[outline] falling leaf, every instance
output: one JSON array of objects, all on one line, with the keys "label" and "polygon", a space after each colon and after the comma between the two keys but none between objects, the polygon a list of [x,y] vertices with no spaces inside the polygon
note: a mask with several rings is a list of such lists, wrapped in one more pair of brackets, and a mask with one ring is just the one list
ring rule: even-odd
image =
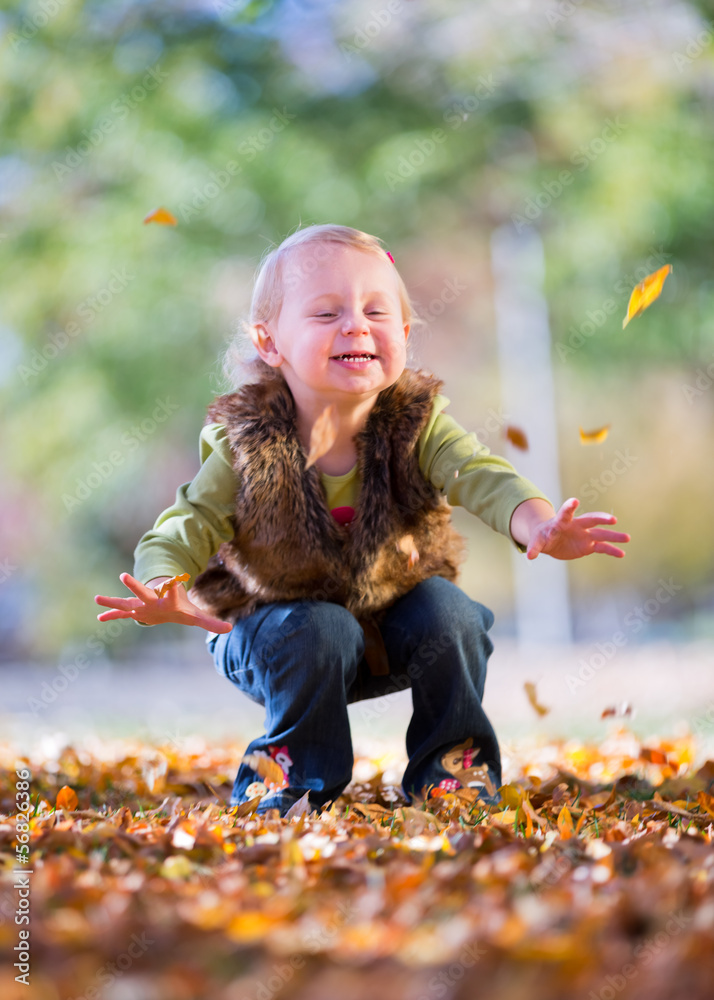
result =
[{"label": "falling leaf", "polygon": [[557,818],[557,824],[558,830],[562,839],[570,839],[573,835],[574,826],[571,814],[567,806],[564,804]]},{"label": "falling leaf", "polygon": [[640,751],[640,758],[656,764],[668,764],[668,760],[667,755],[659,750],[643,747]]},{"label": "falling leaf", "polygon": [[143,224],[154,223],[173,226],[177,225],[177,220],[175,216],[166,209],[162,207],[158,207],[150,212],[143,220]]},{"label": "falling leaf", "polygon": [[596,430],[586,432],[580,426],[580,440],[582,444],[592,444],[601,443],[607,438],[611,423]]},{"label": "falling leaf", "polygon": [[623,717],[631,715],[633,710],[631,703],[624,702],[619,706],[610,706],[604,709],[601,715],[601,719],[612,717]]},{"label": "falling leaf", "polygon": [[647,276],[640,283],[636,285],[632,293],[628,304],[627,313],[622,325],[624,329],[630,320],[638,316],[652,304],[661,294],[665,279],[672,270],[672,266],[668,264]]},{"label": "falling leaf", "polygon": [[527,437],[524,431],[517,427],[508,424],[505,431],[507,439],[516,447],[527,452],[529,446]]},{"label": "falling leaf", "polygon": [[56,809],[64,809],[70,811],[76,810],[78,805],[78,798],[74,790],[69,786],[65,785],[58,792],[56,800]]},{"label": "falling leaf", "polygon": [[543,706],[538,703],[536,695],[536,685],[529,681],[524,683],[524,688],[529,701],[531,705],[538,714],[538,715],[542,716],[548,713],[550,709]]},{"label": "falling leaf", "polygon": [[242,762],[246,764],[261,777],[268,788],[278,788],[286,786],[285,776],[283,771],[279,764],[273,758],[257,754],[251,754],[244,757]]},{"label": "falling leaf", "polygon": [[308,456],[305,467],[307,471],[317,460],[330,451],[334,444],[337,436],[337,412],[334,404],[329,404],[318,417],[313,425],[310,436],[310,444]]},{"label": "falling leaf", "polygon": [[163,598],[171,587],[179,583],[186,581],[190,579],[190,574],[184,573],[175,576],[165,581],[161,584],[153,588],[159,598]]},{"label": "falling leaf", "polygon": [[415,545],[413,536],[410,533],[401,538],[397,544],[397,548],[403,553],[408,556],[408,568],[412,568],[419,559],[419,553]]}]

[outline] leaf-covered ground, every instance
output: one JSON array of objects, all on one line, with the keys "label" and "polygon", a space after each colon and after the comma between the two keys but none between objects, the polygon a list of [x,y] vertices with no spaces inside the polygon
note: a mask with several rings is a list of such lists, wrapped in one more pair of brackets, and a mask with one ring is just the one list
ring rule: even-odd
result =
[{"label": "leaf-covered ground", "polygon": [[[644,747],[633,733],[618,728],[599,746],[556,744],[531,749],[508,761],[509,780],[498,807],[480,807],[471,791],[405,807],[392,771],[379,760],[357,759],[354,780],[343,796],[320,814],[260,817],[226,805],[242,746],[154,746],[126,741],[84,743],[23,756],[1,745],[0,860],[2,865],[0,997],[51,1000],[82,997],[109,1000],[383,1000],[491,997],[501,1000],[615,1000],[704,1000],[714,994],[714,853],[712,849],[714,762],[702,763],[692,740],[650,741]],[[18,893],[15,868],[29,871],[31,987],[16,982]],[[30,864],[16,862],[16,768],[31,771]]]}]

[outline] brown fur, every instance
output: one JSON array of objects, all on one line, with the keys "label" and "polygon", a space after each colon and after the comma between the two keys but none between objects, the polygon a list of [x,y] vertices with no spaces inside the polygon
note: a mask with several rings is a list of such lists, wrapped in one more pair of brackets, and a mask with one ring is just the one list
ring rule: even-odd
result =
[{"label": "brown fur", "polygon": [[[239,483],[236,496],[235,538],[223,544],[188,593],[192,601],[212,614],[233,622],[248,615],[261,604],[278,600],[324,599],[344,605],[355,617],[376,620],[393,602],[423,580],[437,574],[455,582],[465,551],[464,540],[451,525],[449,504],[438,489],[425,480],[418,467],[418,438],[431,413],[433,398],[443,383],[428,373],[406,369],[395,384],[380,393],[363,430],[354,438],[363,483],[352,524],[345,529],[330,514],[317,467],[305,469],[306,455],[297,435],[295,401],[281,373],[269,371],[260,381],[215,399],[208,409],[207,421],[225,424]],[[420,558],[410,567],[408,554],[398,549],[399,538],[411,534]]]}]

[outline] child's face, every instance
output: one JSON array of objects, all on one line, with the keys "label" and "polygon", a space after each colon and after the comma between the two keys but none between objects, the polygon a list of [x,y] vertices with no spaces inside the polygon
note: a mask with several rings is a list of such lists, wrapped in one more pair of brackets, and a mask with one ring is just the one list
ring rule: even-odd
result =
[{"label": "child's face", "polygon": [[[393,263],[375,255],[337,244],[330,243],[300,247],[289,254],[284,266],[284,298],[279,316],[269,323],[257,325],[255,341],[262,358],[273,366],[280,367],[298,405],[338,399],[342,393],[362,399],[375,395],[398,379],[406,364],[406,345],[410,325],[403,320],[396,273]],[[339,358],[345,354],[355,355],[353,361]],[[370,355],[370,359],[356,360],[362,354]]]}]

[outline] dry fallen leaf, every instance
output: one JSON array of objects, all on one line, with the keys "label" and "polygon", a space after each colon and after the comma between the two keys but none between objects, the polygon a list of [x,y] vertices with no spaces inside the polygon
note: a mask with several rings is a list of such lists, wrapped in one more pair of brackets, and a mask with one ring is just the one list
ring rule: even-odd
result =
[{"label": "dry fallen leaf", "polygon": [[525,682],[524,687],[526,694],[531,705],[538,714],[542,716],[548,713],[550,709],[543,706],[538,703],[536,693],[536,686],[531,682]]},{"label": "dry fallen leaf", "polygon": [[406,555],[408,556],[408,567],[412,568],[419,559],[419,553],[415,545],[413,536],[410,533],[401,538],[397,544],[397,548]]},{"label": "dry fallen leaf", "polygon": [[316,420],[311,430],[309,454],[305,466],[306,470],[312,466],[317,460],[328,452],[333,446],[337,436],[337,412],[334,404],[330,404],[323,411]]},{"label": "dry fallen leaf", "polygon": [[65,809],[69,811],[73,811],[77,809],[78,803],[78,798],[74,790],[70,786],[64,785],[57,794],[56,803],[56,809]]},{"label": "dry fallen leaf", "polygon": [[570,839],[573,835],[574,827],[572,817],[567,805],[564,804],[557,818],[557,824],[558,830],[562,839]]},{"label": "dry fallen leaf", "polygon": [[286,784],[284,772],[278,763],[273,758],[256,754],[251,754],[244,757],[242,762],[245,763],[261,777],[268,788],[275,788],[284,787]]},{"label": "dry fallen leaf", "polygon": [[184,573],[175,576],[165,581],[161,584],[153,588],[159,598],[163,598],[171,587],[179,583],[186,581],[190,579],[190,574]]},{"label": "dry fallen leaf", "polygon": [[528,440],[524,431],[517,427],[508,424],[505,431],[507,439],[516,447],[522,450],[528,450]]},{"label": "dry fallen leaf", "polygon": [[601,443],[607,438],[611,424],[608,424],[596,430],[587,432],[582,429],[582,427],[579,428],[580,436],[580,440],[582,444],[592,444]]},{"label": "dry fallen leaf", "polygon": [[143,224],[154,223],[174,226],[178,224],[175,216],[166,209],[162,207],[158,207],[150,212],[143,220]]},{"label": "dry fallen leaf", "polygon": [[627,312],[622,325],[624,329],[630,320],[638,316],[652,304],[661,294],[665,279],[672,270],[672,266],[668,264],[647,276],[643,281],[636,285],[631,295],[628,305]]},{"label": "dry fallen leaf", "polygon": [[602,711],[601,719],[612,717],[624,717],[632,714],[633,709],[631,703],[624,702],[619,706],[609,706]]}]

